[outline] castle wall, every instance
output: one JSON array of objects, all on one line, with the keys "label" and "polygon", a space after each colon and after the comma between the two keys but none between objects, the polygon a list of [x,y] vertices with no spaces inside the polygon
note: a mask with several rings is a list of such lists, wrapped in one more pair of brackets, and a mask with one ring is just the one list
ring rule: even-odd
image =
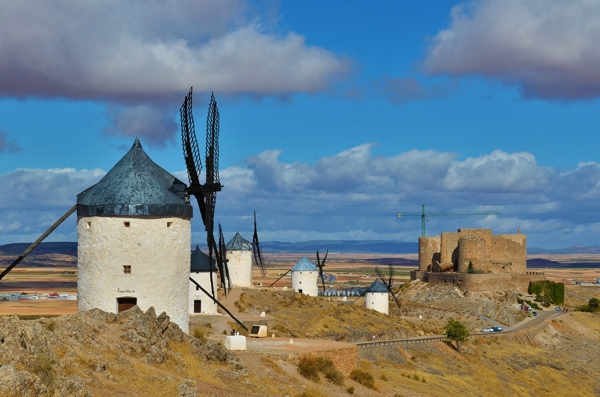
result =
[{"label": "castle wall", "polygon": [[318,271],[292,271],[292,288],[297,292],[303,291],[301,293],[306,295],[313,296],[318,296],[318,286],[317,282],[318,276]]},{"label": "castle wall", "polygon": [[[193,283],[189,281],[189,315],[202,314],[218,314],[216,303]],[[211,272],[192,272],[189,276],[206,290],[210,292],[211,290]],[[201,313],[194,313],[194,300],[201,300]],[[213,285],[216,291],[218,285],[217,282],[217,276],[216,271],[212,273],[212,277]]]},{"label": "castle wall", "polygon": [[385,314],[389,314],[389,297],[387,292],[368,292],[365,294],[366,304],[366,308],[374,310]]},{"label": "castle wall", "polygon": [[[136,298],[138,307],[144,311],[153,306],[157,313],[165,312],[185,332],[189,332],[189,287],[191,231],[190,218],[140,216],[136,217],[79,217],[77,222],[78,242],[78,310],[83,311],[95,308],[114,313],[118,312],[117,298],[124,297]],[[131,266],[131,274],[125,274],[123,266]]]},{"label": "castle wall", "polygon": [[430,265],[435,262],[439,262],[440,258],[441,240],[439,236],[434,237],[419,237],[419,271],[430,271]]},{"label": "castle wall", "polygon": [[526,291],[530,281],[544,280],[546,276],[542,273],[533,273],[511,274],[507,273],[493,274],[476,274],[454,273],[427,273],[428,282],[432,285],[438,285],[451,284],[456,286],[463,291],[486,292],[503,291],[509,289],[517,289],[522,291]]},{"label": "castle wall", "polygon": [[457,272],[467,272],[469,264],[472,263],[474,269],[483,269],[486,262],[486,255],[487,249],[486,240],[480,237],[469,236],[465,237],[461,237],[458,242],[458,255]]},{"label": "castle wall", "polygon": [[495,264],[491,263],[491,267],[490,271],[495,272],[503,272],[522,273],[526,272],[526,235],[522,234],[504,234],[493,236],[492,243],[492,254],[490,259],[499,261]]},{"label": "castle wall", "polygon": [[227,253],[229,276],[233,287],[251,287],[253,282],[252,273],[252,251],[248,250],[228,250]]}]

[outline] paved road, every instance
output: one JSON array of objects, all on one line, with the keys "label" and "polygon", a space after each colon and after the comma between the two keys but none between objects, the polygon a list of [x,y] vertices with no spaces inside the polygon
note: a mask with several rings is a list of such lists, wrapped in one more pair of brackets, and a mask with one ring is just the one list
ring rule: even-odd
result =
[{"label": "paved road", "polygon": [[[513,327],[508,327],[500,332],[476,332],[470,334],[474,336],[500,336],[515,333],[534,326],[543,322],[544,321],[558,316],[565,313],[562,311],[538,311],[536,317],[529,317],[519,323]],[[360,342],[356,343],[359,349],[370,348],[389,345],[403,345],[419,343],[428,343],[442,341],[446,340],[445,335],[434,335],[432,336],[427,336],[411,338],[390,340],[385,340],[369,342]]]}]

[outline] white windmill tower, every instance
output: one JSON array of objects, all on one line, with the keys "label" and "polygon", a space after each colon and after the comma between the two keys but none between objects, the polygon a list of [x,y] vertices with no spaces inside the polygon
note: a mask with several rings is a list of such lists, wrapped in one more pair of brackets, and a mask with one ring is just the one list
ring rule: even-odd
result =
[{"label": "white windmill tower", "polygon": [[389,314],[389,303],[388,290],[385,284],[378,279],[377,279],[367,288],[365,296],[366,300],[366,308],[374,310],[385,314]]},{"label": "white windmill tower", "polygon": [[[191,254],[190,277],[207,291],[209,291],[212,285],[217,285],[217,273],[211,270],[215,268],[214,258],[212,268],[209,257],[197,247]],[[189,314],[218,314],[216,302],[199,287],[191,281],[189,283]]]},{"label": "white windmill tower", "polygon": [[234,287],[251,287],[253,282],[252,273],[252,243],[242,237],[238,231],[235,235],[226,245],[230,281],[233,288]]},{"label": "white windmill tower", "polygon": [[379,268],[374,268],[379,278],[374,281],[367,289],[365,295],[367,309],[372,309],[385,314],[389,314],[389,296],[391,296],[399,309],[401,304],[392,290],[394,273],[392,264],[388,266],[389,276],[387,280]]},{"label": "white windmill tower", "polygon": [[317,265],[310,261],[305,256],[291,269],[292,287],[296,292],[312,296],[318,296],[318,286],[317,282],[319,274]]},{"label": "white windmill tower", "polygon": [[188,332],[189,316],[189,281],[192,207],[185,199],[185,184],[174,177],[150,159],[137,138],[132,147],[118,163],[95,185],[77,195],[78,267],[78,295],[80,311],[96,308],[109,312],[116,313],[137,305],[144,311],[153,306],[158,313],[164,311],[184,332]]}]

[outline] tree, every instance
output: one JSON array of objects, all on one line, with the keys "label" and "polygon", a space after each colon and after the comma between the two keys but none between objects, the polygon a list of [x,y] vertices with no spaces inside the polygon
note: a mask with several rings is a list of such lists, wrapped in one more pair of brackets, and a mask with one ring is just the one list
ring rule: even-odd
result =
[{"label": "tree", "polygon": [[600,300],[596,298],[591,298],[588,303],[588,309],[590,312],[594,312],[600,310]]},{"label": "tree", "polygon": [[472,261],[469,261],[469,263],[467,271],[468,274],[474,274],[475,272],[475,270],[473,266]]},{"label": "tree", "polygon": [[446,336],[448,340],[456,342],[456,349],[460,354],[460,343],[466,341],[469,336],[469,332],[465,324],[457,320],[450,318],[444,328],[446,332]]}]

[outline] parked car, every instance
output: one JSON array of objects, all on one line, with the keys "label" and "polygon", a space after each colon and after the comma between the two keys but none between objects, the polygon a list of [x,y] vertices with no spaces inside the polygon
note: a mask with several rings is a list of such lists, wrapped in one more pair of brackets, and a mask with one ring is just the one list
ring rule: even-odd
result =
[{"label": "parked car", "polygon": [[557,311],[561,311],[562,310],[561,307],[556,307],[555,311],[556,310]]},{"label": "parked car", "polygon": [[533,316],[537,316],[537,312],[535,311],[533,311],[532,314]]},{"label": "parked car", "polygon": [[494,329],[492,328],[485,328],[480,331],[482,332],[494,332]]},{"label": "parked car", "polygon": [[492,328],[494,332],[499,332],[503,331],[503,327],[499,326],[496,326]]}]

